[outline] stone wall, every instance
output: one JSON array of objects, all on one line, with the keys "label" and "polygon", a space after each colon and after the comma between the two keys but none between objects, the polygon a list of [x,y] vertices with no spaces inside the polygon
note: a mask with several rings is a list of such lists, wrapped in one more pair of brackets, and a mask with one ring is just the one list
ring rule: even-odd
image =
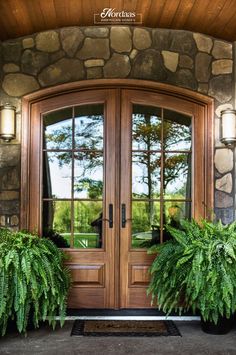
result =
[{"label": "stone wall", "polygon": [[219,118],[221,109],[232,108],[234,100],[232,44],[200,34],[183,31],[127,27],[115,26],[117,27],[90,27],[84,28],[70,27],[38,33],[30,36],[0,43],[1,52],[0,61],[0,104],[8,102],[17,107],[17,139],[9,144],[1,142],[0,151],[0,224],[17,228],[19,221],[20,138],[21,98],[26,94],[48,87],[68,82],[90,79],[109,78],[135,78],[163,82],[182,87],[208,95],[215,99],[215,210],[217,217],[222,219],[225,224],[234,220],[234,156],[233,151],[225,148],[219,141]]}]

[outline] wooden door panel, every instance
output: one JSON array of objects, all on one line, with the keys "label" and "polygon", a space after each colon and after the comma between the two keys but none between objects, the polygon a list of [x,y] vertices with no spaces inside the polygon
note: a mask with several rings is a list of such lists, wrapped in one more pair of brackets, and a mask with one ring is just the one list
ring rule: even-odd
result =
[{"label": "wooden door panel", "polygon": [[[192,118],[192,161],[191,165],[193,169],[191,174],[192,186],[191,196],[192,210],[192,217],[196,218],[205,217],[206,213],[204,203],[206,199],[206,171],[205,160],[207,153],[206,147],[207,137],[206,133],[207,129],[207,120],[203,106],[198,105],[191,101],[186,101],[176,97],[171,97],[165,94],[159,94],[152,92],[144,92],[133,90],[123,90],[122,95],[121,128],[121,165],[120,184],[121,188],[120,195],[120,205],[126,205],[126,215],[127,221],[125,226],[120,225],[120,261],[121,259],[120,268],[120,304],[121,308],[147,308],[151,307],[151,298],[147,296],[147,288],[150,279],[149,268],[155,257],[154,255],[148,255],[145,249],[135,249],[131,247],[132,223],[132,161],[132,121],[133,105],[140,105],[144,107],[155,107],[157,111],[160,108],[162,122],[164,122],[164,110],[171,110]],[[161,212],[159,218],[163,218]],[[164,198],[161,203],[164,205]]]},{"label": "wooden door panel", "polygon": [[[115,197],[114,183],[115,175],[115,159],[116,155],[115,146],[116,102],[114,90],[102,90],[92,91],[60,95],[52,99],[47,99],[32,105],[32,116],[30,129],[31,135],[30,165],[31,171],[29,189],[30,202],[29,211],[29,229],[33,231],[37,229],[39,233],[42,233],[42,210],[43,188],[42,184],[43,176],[42,172],[43,166],[42,162],[43,142],[43,123],[42,121],[43,115],[60,110],[66,107],[74,107],[73,112],[78,108],[96,104],[103,105],[104,109],[103,140],[104,144],[103,151],[104,170],[103,175],[103,217],[102,227],[103,243],[102,248],[94,249],[77,249],[71,247],[63,250],[68,256],[67,265],[71,271],[72,275],[72,287],[70,291],[68,306],[74,308],[115,308],[115,278],[114,261],[115,249],[114,251],[116,226],[110,227],[108,222],[109,214],[109,205],[115,206],[116,202]],[[76,116],[74,112],[72,129],[72,138],[75,134]],[[76,147],[76,143],[72,146]]]},{"label": "wooden door panel", "polygon": [[129,287],[147,287],[150,281],[150,275],[149,271],[150,265],[138,264],[129,264],[129,277],[128,275],[129,281]]},{"label": "wooden door panel", "polygon": [[95,287],[104,287],[105,275],[105,264],[90,264],[92,265],[86,264],[80,264],[74,265],[68,264],[66,265],[70,268],[74,286]]},{"label": "wooden door panel", "polygon": [[105,288],[97,288],[91,287],[82,288],[78,286],[73,286],[73,287],[70,291],[68,297],[68,307],[71,308],[78,309],[83,308],[94,309],[113,308],[113,306],[109,307],[107,302]]},{"label": "wooden door panel", "polygon": [[129,290],[127,296],[127,300],[125,306],[125,308],[136,308],[134,309],[141,308],[152,308],[151,303],[151,296],[147,296],[146,287],[139,288],[137,287],[135,288],[129,288]]}]

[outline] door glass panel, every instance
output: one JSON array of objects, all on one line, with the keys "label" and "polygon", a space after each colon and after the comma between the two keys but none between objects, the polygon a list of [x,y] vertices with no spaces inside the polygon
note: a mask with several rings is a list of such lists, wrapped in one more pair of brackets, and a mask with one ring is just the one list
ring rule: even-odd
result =
[{"label": "door glass panel", "polygon": [[48,237],[59,247],[70,247],[71,237],[71,202],[67,201],[55,201],[44,201],[43,206],[43,236]]},{"label": "door glass panel", "polygon": [[71,178],[72,170],[72,157],[71,152],[67,151],[68,152],[47,152],[45,151],[43,155],[44,158],[43,163],[44,167],[43,182],[43,190],[45,198],[71,198],[71,186],[72,182]]},{"label": "door glass panel", "polygon": [[178,153],[163,153],[164,157],[164,163],[163,174],[164,178],[163,185],[163,191],[166,199],[172,199],[176,198],[181,199],[191,199],[191,153],[184,153],[180,152]]},{"label": "door glass panel", "polygon": [[161,158],[161,154],[157,153],[144,152],[136,153],[133,152],[132,157],[132,192],[133,198],[159,198],[160,194],[160,174]]},{"label": "door glass panel", "polygon": [[72,108],[66,108],[61,110],[60,110],[49,113],[43,116],[44,137],[43,142],[43,149],[71,149],[72,147]]},{"label": "door glass panel", "polygon": [[148,247],[155,243],[159,243],[160,237],[160,202],[155,202],[151,201],[147,202],[139,201],[133,201],[132,206],[132,248],[143,248]]},{"label": "door glass panel", "polygon": [[90,201],[75,201],[74,230],[74,248],[102,248],[103,234],[102,232],[103,228],[102,205],[102,201],[98,201],[94,202]]},{"label": "door glass panel", "polygon": [[103,114],[103,105],[91,105],[89,106],[79,106],[75,108],[75,147],[77,148],[93,150],[103,150],[103,123],[104,119]]},{"label": "door glass panel", "polygon": [[[186,217],[191,217],[191,138],[191,117],[178,112],[152,106],[137,105],[133,105],[132,124],[132,236],[131,248],[141,248],[148,247],[155,243],[159,243],[168,239],[168,233],[166,228],[166,224],[179,225],[179,219]],[[175,216],[170,213],[175,211]]]},{"label": "door glass panel", "polygon": [[164,109],[163,112],[164,119],[163,126],[163,150],[191,150],[191,117],[174,111]]},{"label": "door glass panel", "polygon": [[75,198],[79,198],[98,199],[102,198],[103,192],[103,154],[99,152],[89,151],[80,153],[82,152],[75,153],[74,182],[74,194]]},{"label": "door glass panel", "polygon": [[[104,117],[102,104],[78,106],[49,113],[43,116],[43,139],[44,143],[43,148],[43,203],[44,207],[43,218],[43,230],[48,229],[54,229],[70,242],[70,247],[79,248],[102,248],[104,237],[102,232],[103,190],[104,169],[103,156],[103,149]],[[63,199],[67,201],[59,201]]]},{"label": "door glass panel", "polygon": [[140,105],[133,105],[132,126],[132,135],[133,139],[132,142],[132,148],[135,150],[159,150],[161,147],[160,143],[161,141],[161,109],[155,107]]}]

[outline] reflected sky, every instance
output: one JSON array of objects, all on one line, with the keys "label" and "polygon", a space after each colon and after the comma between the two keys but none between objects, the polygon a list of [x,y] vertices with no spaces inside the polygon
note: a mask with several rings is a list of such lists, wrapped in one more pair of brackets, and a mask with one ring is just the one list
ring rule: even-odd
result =
[{"label": "reflected sky", "polygon": [[71,184],[72,164],[71,153],[67,152],[63,154],[67,154],[66,161],[67,159],[67,164],[62,164],[61,153],[49,152],[44,152],[44,168],[47,172],[44,176],[44,184],[52,191],[48,190],[45,197],[66,198],[71,198],[71,188],[72,188]]},{"label": "reflected sky", "polygon": [[[132,158],[132,189],[133,197],[136,198],[140,197],[143,198],[156,198],[160,196],[160,163],[161,155],[157,153],[152,154],[148,153],[133,153]],[[152,190],[149,192],[149,188]]]},{"label": "reflected sky", "polygon": [[76,154],[77,158],[74,162],[74,175],[75,179],[74,184],[74,198],[102,198],[103,188],[103,156],[99,153],[92,152],[90,153],[84,153]]}]

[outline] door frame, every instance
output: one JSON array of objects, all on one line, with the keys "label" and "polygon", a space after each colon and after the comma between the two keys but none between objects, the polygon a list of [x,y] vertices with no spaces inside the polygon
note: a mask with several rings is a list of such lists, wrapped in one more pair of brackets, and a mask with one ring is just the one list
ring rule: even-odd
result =
[{"label": "door frame", "polygon": [[[165,84],[149,82],[149,81],[127,79],[115,80],[117,79],[110,80],[103,79],[99,80],[94,80],[65,84],[50,88],[44,89],[28,95],[23,98],[22,117],[21,172],[21,202],[20,229],[33,229],[30,220],[30,216],[29,203],[31,196],[30,180],[34,174],[37,181],[37,171],[30,170],[30,159],[32,147],[34,148],[33,143],[37,137],[32,135],[31,128],[31,119],[36,115],[35,106],[40,112],[46,101],[50,105],[50,100],[56,97],[59,99],[63,95],[68,98],[79,95],[84,99],[87,93],[100,89],[104,90],[115,89],[117,97],[119,96],[119,103],[121,96],[121,90],[143,91],[156,94],[160,94],[164,97],[170,97],[175,101],[185,101],[188,105],[195,104],[194,106],[199,108],[199,112],[195,114],[203,116],[204,126],[204,140],[205,144],[204,149],[204,199],[205,205],[203,217],[207,217],[207,214],[211,215],[213,207],[213,190],[214,186],[213,173],[214,117],[214,99],[189,90]],[[115,309],[120,307],[119,287],[115,287],[114,301]],[[118,125],[121,109],[117,104],[114,115],[116,123]],[[116,150],[116,171],[119,171],[120,163],[120,156],[117,148]],[[39,201],[35,201],[36,208],[34,209],[34,213],[39,216],[40,212]],[[120,210],[115,208],[116,220],[120,221]],[[117,258],[114,266],[114,270],[119,270],[119,258]],[[117,274],[115,285],[118,286],[119,280],[119,275]],[[129,306],[126,301],[122,307]],[[116,182],[113,183],[120,189]],[[120,132],[118,126],[116,132]],[[121,287],[121,297],[123,292]],[[107,294],[108,298],[112,297]]]},{"label": "door frame", "polygon": [[[142,90],[159,93],[178,98],[198,104],[202,109],[204,113],[205,131],[205,150],[204,154],[205,162],[205,194],[206,216],[211,215],[214,207],[214,171],[213,167],[214,147],[214,99],[208,96],[183,88],[163,83],[150,82],[145,80],[125,79],[100,79],[96,80],[91,80],[69,83],[64,84],[40,90],[36,92],[27,95],[22,98],[22,111],[21,134],[21,176],[20,229],[29,229],[29,208],[28,203],[30,196],[29,180],[30,172],[29,160],[30,150],[30,120],[33,104],[53,97],[80,91],[111,88],[117,89],[121,88],[126,89]],[[120,115],[120,108],[117,108],[116,116]]]}]

